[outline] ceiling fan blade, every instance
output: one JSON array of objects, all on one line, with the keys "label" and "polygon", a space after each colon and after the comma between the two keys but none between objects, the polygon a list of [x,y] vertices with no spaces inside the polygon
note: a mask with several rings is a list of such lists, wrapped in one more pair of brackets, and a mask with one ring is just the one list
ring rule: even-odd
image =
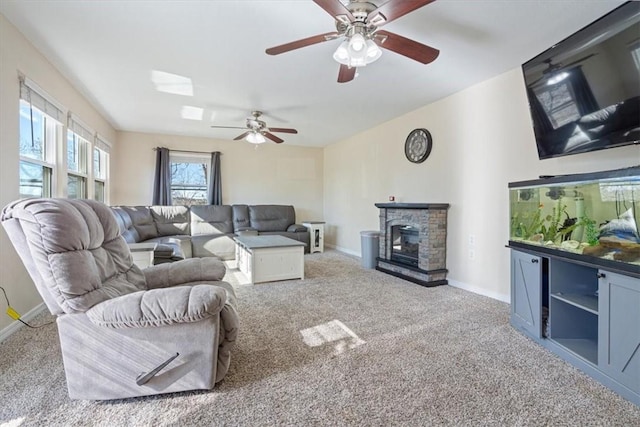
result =
[{"label": "ceiling fan blade", "polygon": [[218,126],[212,125],[211,128],[229,129],[246,129],[246,127],[242,127],[226,126]]},{"label": "ceiling fan blade", "polygon": [[240,140],[244,138],[252,132],[253,131],[248,131],[234,138],[234,140]]},{"label": "ceiling fan blade", "polygon": [[[367,20],[370,22],[374,22],[376,26],[382,26],[432,2],[436,0],[390,0],[368,14]],[[380,21],[375,18],[379,15],[382,15],[384,19],[379,23],[375,23]]]},{"label": "ceiling fan blade", "polygon": [[298,133],[296,129],[286,128],[276,128],[270,127],[269,126],[268,131],[272,132],[283,133],[297,134]]},{"label": "ceiling fan blade", "polygon": [[270,55],[276,55],[297,49],[326,41],[330,38],[338,35],[338,32],[329,32],[331,33],[326,33],[299,40],[281,45],[266,49],[266,53]]},{"label": "ceiling fan blade", "polygon": [[314,2],[335,18],[341,15],[346,15],[351,22],[354,18],[351,12],[338,0],[313,0]]},{"label": "ceiling fan blade", "polygon": [[435,60],[438,56],[440,51],[439,50],[399,35],[382,30],[376,32],[376,35],[381,35],[387,37],[381,41],[375,38],[374,41],[381,47],[395,52],[422,63],[427,64]]},{"label": "ceiling fan blade", "polygon": [[348,82],[354,79],[356,72],[357,68],[355,67],[348,67],[347,65],[341,64],[340,67],[338,77],[338,83],[343,83]]},{"label": "ceiling fan blade", "polygon": [[268,132],[263,132],[262,134],[267,138],[278,144],[284,142],[284,140]]}]

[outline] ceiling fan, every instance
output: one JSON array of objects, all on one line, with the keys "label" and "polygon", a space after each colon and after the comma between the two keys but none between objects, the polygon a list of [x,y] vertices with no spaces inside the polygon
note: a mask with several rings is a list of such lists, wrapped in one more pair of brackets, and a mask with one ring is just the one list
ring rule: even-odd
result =
[{"label": "ceiling fan", "polygon": [[345,38],[332,57],[340,64],[338,83],[350,82],[355,77],[357,68],[362,67],[378,59],[381,55],[380,47],[390,50],[427,65],[439,56],[439,50],[396,34],[379,29],[384,25],[436,0],[388,0],[379,7],[372,3],[365,0],[352,0],[346,5],[339,0],[312,0],[327,12],[335,19],[336,31],[310,37],[267,49],[266,53],[270,55],[276,55],[300,48],[339,38]]},{"label": "ceiling fan", "polygon": [[246,118],[246,127],[222,126],[210,126],[214,128],[241,129],[248,129],[244,132],[233,139],[236,140],[240,140],[244,138],[249,142],[255,144],[260,144],[266,142],[265,137],[278,144],[285,141],[271,132],[280,133],[298,134],[297,129],[287,128],[279,128],[267,127],[266,123],[259,118],[264,114],[260,111],[252,111],[252,117]]},{"label": "ceiling fan", "polygon": [[551,57],[543,61],[547,64],[547,68],[542,71],[542,76],[531,84],[534,85],[540,82],[540,81],[544,80],[550,85],[557,83],[563,80],[569,75],[562,71],[568,69],[578,64],[585,61],[590,58],[596,55],[596,53],[592,53],[581,58],[566,64],[558,63],[553,63]]}]

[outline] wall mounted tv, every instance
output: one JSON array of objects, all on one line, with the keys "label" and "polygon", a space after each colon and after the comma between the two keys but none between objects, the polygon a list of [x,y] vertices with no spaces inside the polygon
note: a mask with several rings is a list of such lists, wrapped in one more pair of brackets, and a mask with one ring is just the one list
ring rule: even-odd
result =
[{"label": "wall mounted tv", "polygon": [[632,144],[640,144],[640,2],[627,2],[529,61],[522,65],[539,157],[543,159]]}]

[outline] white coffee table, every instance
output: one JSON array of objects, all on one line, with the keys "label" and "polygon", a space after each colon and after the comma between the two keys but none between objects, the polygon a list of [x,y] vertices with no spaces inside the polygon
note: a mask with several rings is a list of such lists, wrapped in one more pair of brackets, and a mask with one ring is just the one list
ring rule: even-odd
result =
[{"label": "white coffee table", "polygon": [[266,282],[291,279],[304,279],[304,243],[278,235],[264,235],[262,236],[239,236],[235,238],[236,244],[236,259],[238,268],[248,279],[252,284]]}]

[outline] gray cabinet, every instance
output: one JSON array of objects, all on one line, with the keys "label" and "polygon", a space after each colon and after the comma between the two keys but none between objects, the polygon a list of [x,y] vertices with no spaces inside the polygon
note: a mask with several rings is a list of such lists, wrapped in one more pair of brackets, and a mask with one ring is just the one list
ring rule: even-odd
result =
[{"label": "gray cabinet", "polygon": [[596,265],[540,251],[524,251],[511,249],[511,324],[549,350],[631,401],[640,406],[640,276],[632,273],[606,271]]},{"label": "gray cabinet", "polygon": [[550,331],[549,338],[590,363],[598,365],[598,277],[596,268],[551,257],[549,261],[549,313]]},{"label": "gray cabinet", "polygon": [[514,326],[527,332],[536,338],[540,338],[542,331],[542,261],[541,257],[518,251],[511,250],[511,321]]},{"label": "gray cabinet", "polygon": [[599,314],[600,318],[599,329],[599,368],[609,376],[635,392],[640,394],[640,280],[626,276],[601,270],[599,274]]}]

